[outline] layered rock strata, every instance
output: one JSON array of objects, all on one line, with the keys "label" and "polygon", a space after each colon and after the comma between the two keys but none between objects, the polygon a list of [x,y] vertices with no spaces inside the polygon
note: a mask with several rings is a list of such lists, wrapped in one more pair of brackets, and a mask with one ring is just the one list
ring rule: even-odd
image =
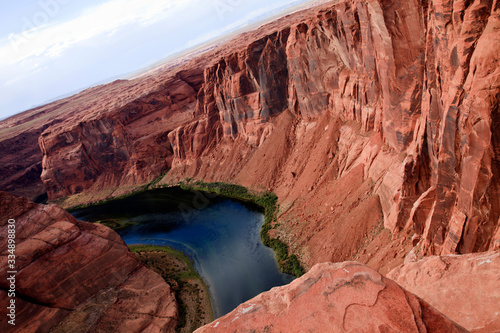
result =
[{"label": "layered rock strata", "polygon": [[[0,276],[5,277],[10,270],[8,264],[8,219],[15,219],[15,298],[9,296],[12,290],[10,280],[3,278],[0,282],[0,332],[84,332],[122,331],[174,332],[179,316],[174,294],[169,285],[156,273],[146,268],[130,251],[118,234],[103,225],[78,221],[61,208],[52,205],[46,206],[35,204],[24,198],[18,198],[0,191],[0,249]],[[11,300],[15,300],[15,326],[9,324],[6,312]]]}]

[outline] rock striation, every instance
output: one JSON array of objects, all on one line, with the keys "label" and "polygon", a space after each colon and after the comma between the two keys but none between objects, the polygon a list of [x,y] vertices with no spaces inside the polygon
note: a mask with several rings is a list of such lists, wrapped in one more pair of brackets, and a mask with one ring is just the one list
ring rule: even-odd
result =
[{"label": "rock striation", "polygon": [[199,333],[206,332],[468,332],[447,318],[428,304],[370,268],[355,262],[316,264],[308,273],[286,286],[274,288],[242,304],[230,313],[195,331]]},{"label": "rock striation", "polygon": [[145,268],[116,233],[103,225],[78,221],[63,209],[53,205],[37,205],[24,198],[18,198],[0,191],[0,235],[0,246],[2,250],[0,257],[0,275],[6,276],[8,269],[7,237],[8,219],[14,219],[16,228],[15,299],[16,311],[15,326],[8,324],[5,312],[10,301],[9,293],[10,285],[6,279],[0,280],[0,303],[1,309],[0,332],[84,332],[123,331],[174,332],[179,316],[174,294],[169,285],[157,273]]},{"label": "rock striation", "polygon": [[409,291],[425,300],[431,305],[451,319],[460,324],[471,332],[500,332],[500,318],[499,314],[500,294],[500,252],[494,251],[462,255],[453,255],[428,257],[416,262],[408,262],[392,270],[387,276]]},{"label": "rock striation", "polygon": [[[364,262],[386,271],[402,263],[411,246],[408,237],[417,234],[421,251],[424,255],[478,252],[498,248],[500,231],[500,135],[496,129],[500,124],[500,68],[497,56],[500,50],[500,6],[498,0],[438,0],[420,1],[345,0],[329,2],[291,14],[208,49],[201,57],[195,54],[139,78],[95,88],[55,104],[28,112],[40,127],[39,144],[43,157],[41,179],[50,199],[67,206],[117,196],[147,183],[169,170],[159,184],[171,184],[188,177],[201,180],[235,182],[252,188],[274,190],[280,199],[279,225],[273,235],[284,240],[308,268],[319,262],[345,260],[362,254]],[[29,183],[20,180],[35,161],[23,162],[17,166],[4,169],[10,175],[1,186],[9,188]],[[6,121],[15,125],[10,132],[25,133],[15,119]],[[371,236],[378,245],[373,250],[365,246]],[[391,235],[381,231],[381,222]],[[0,159],[13,163],[10,156]]]}]

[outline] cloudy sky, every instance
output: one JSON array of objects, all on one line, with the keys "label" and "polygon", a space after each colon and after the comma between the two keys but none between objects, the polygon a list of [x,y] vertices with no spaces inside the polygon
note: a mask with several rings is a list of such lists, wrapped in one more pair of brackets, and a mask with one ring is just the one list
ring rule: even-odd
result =
[{"label": "cloudy sky", "polygon": [[296,4],[304,0],[24,0],[20,1],[3,1],[0,5],[0,81],[0,119],[36,106],[60,96],[83,89],[95,84],[111,80],[143,68],[172,54],[200,43],[244,25],[251,20],[283,7]]}]

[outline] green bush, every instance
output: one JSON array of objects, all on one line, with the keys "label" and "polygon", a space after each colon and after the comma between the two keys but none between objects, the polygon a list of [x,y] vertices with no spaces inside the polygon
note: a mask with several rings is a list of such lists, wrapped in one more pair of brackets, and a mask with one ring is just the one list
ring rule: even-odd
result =
[{"label": "green bush", "polygon": [[278,206],[277,204],[278,200],[277,195],[271,192],[266,192],[260,195],[251,194],[245,187],[239,185],[220,182],[208,183],[200,181],[191,182],[187,179],[187,183],[181,182],[180,187],[186,190],[196,190],[214,193],[224,197],[236,199],[258,205],[264,210],[264,214],[265,220],[260,232],[262,243],[266,246],[271,248],[275,251],[280,269],[285,273],[299,277],[305,273],[296,255],[289,255],[288,248],[286,244],[279,239],[272,239],[268,233],[272,226],[271,224],[277,220]]}]

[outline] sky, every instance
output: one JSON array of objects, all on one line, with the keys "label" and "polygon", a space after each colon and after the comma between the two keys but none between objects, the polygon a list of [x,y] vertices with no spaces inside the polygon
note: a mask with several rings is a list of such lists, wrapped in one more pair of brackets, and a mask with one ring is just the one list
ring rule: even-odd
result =
[{"label": "sky", "polygon": [[0,119],[4,118],[66,95],[77,92],[94,85],[108,82],[144,68],[171,55],[239,28],[278,9],[297,4],[305,0],[23,0],[19,1],[2,1],[0,7]]}]

